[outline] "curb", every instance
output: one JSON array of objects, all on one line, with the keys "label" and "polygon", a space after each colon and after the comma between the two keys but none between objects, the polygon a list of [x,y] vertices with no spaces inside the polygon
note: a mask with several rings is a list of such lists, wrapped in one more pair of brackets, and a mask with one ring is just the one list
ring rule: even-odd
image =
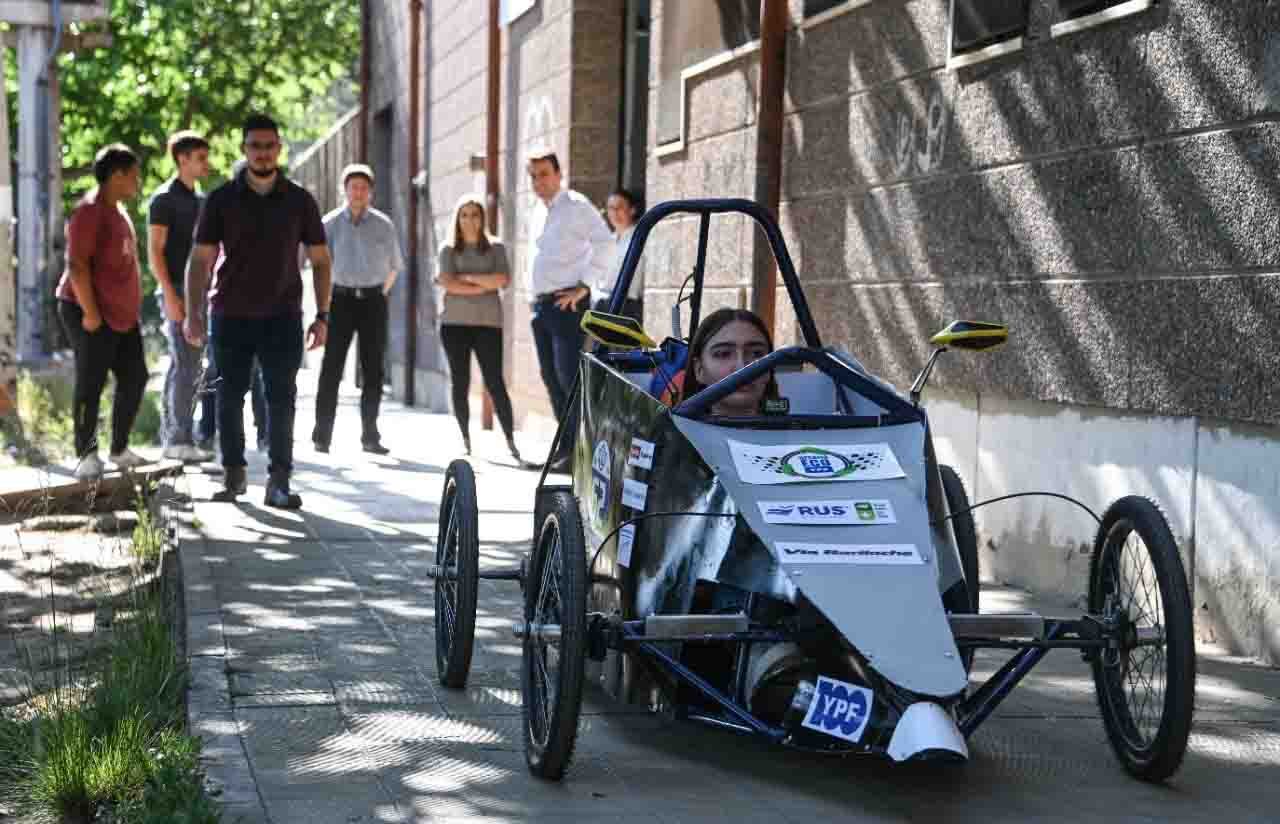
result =
[{"label": "curb", "polygon": [[220,804],[227,822],[270,822],[245,750],[239,722],[234,715],[227,672],[227,656],[222,624],[221,605],[209,566],[204,559],[206,540],[191,524],[190,518],[179,517],[179,513],[188,514],[194,509],[188,504],[180,510],[171,509],[166,518],[173,531],[172,538],[178,556],[189,680],[186,707],[189,734],[199,737],[203,743],[200,760],[206,776],[205,785],[210,796]]}]

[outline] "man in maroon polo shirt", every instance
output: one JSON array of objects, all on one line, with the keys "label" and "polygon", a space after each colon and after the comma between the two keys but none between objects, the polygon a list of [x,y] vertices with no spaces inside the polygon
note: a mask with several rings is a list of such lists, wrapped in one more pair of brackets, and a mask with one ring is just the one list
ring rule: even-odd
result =
[{"label": "man in maroon polo shirt", "polygon": [[[255,113],[242,126],[246,168],[208,196],[196,228],[195,245],[187,265],[185,336],[194,346],[204,342],[205,314],[208,305],[211,343],[221,378],[217,392],[217,419],[226,487],[214,498],[231,501],[247,491],[243,407],[255,356],[260,364],[265,392],[270,465],[264,503],[268,506],[297,509],[302,499],[290,490],[297,373],[303,357],[302,302],[303,288],[298,257],[299,244],[304,246],[313,270],[317,316],[306,332],[308,349],[325,343],[330,299],[331,265],[319,208],[311,194],[284,176],[277,166],[281,145],[278,127],[270,117]],[[210,269],[221,243],[225,257],[209,292]]]},{"label": "man in maroon polo shirt", "polygon": [[128,448],[128,437],[140,405],[147,378],[140,324],[141,287],[135,230],[122,203],[138,195],[140,179],[139,160],[130,148],[123,144],[112,144],[98,151],[92,168],[99,186],[88,193],[73,210],[67,225],[67,265],[57,288],[59,315],[73,347],[75,360],[74,435],[78,464],[74,474],[81,480],[97,480],[104,470],[98,454],[98,427],[100,399],[109,372],[115,375],[116,389],[113,403],[110,460],[124,470],[147,462]]}]

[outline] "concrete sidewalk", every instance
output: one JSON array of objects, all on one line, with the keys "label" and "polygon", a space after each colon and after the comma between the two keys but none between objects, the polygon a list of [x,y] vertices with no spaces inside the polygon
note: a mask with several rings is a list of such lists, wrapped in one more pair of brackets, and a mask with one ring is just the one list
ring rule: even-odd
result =
[{"label": "concrete sidewalk", "polygon": [[[262,508],[263,459],[253,455],[250,492],[239,506],[207,503],[217,479],[187,474],[199,534],[184,534],[181,547],[193,682],[189,716],[205,738],[211,778],[220,786],[230,822],[525,821],[877,821],[1274,820],[1280,796],[1280,672],[1205,650],[1201,657],[1197,720],[1188,760],[1169,787],[1151,787],[1126,778],[1111,755],[1095,705],[1089,673],[1075,652],[1055,651],[972,739],[973,760],[964,767],[900,767],[869,760],[833,760],[776,750],[756,741],[636,712],[589,688],[575,763],[566,781],[551,785],[532,778],[524,768],[518,681],[520,650],[508,629],[520,606],[516,584],[481,582],[476,655],[467,690],[445,691],[436,681],[430,579],[438,500],[444,469],[461,446],[452,418],[387,405],[382,421],[384,439],[397,456],[375,457],[360,452],[356,398],[346,386],[331,455],[316,455],[308,445],[314,399],[304,391],[299,401],[295,484],[306,505],[297,514]],[[536,475],[485,460],[505,457],[499,436],[476,432],[482,565],[513,565],[527,547]],[[1050,609],[1006,587],[984,593],[986,610]],[[976,675],[991,673],[1002,660],[995,655],[980,658]],[[534,443],[521,443],[529,458],[539,455]]]}]

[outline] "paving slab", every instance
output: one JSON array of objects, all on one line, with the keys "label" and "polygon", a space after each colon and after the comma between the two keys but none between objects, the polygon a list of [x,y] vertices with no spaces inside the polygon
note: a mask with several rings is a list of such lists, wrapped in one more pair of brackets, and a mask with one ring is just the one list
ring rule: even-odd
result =
[{"label": "paving slab", "polygon": [[[238,505],[208,503],[216,478],[187,475],[203,534],[184,537],[182,550],[193,670],[194,723],[201,730],[230,821],[269,822],[734,822],[1081,821],[1271,821],[1280,798],[1280,672],[1208,647],[1200,649],[1196,723],[1184,767],[1166,787],[1147,786],[1126,777],[1113,758],[1100,720],[1089,669],[1076,652],[1052,652],[970,740],[972,759],[965,765],[896,765],[868,758],[835,759],[796,752],[619,705],[593,687],[587,689],[574,765],[566,781],[552,785],[532,777],[524,766],[519,647],[508,631],[523,602],[516,584],[482,581],[472,670],[465,690],[446,689],[436,677],[433,592],[425,571],[433,560],[440,489],[455,437],[453,419],[387,404],[380,426],[396,457],[374,458],[358,451],[357,396],[343,389],[333,454],[317,455],[300,438],[295,483],[307,506],[285,514],[260,506],[260,485]],[[476,455],[483,565],[514,565],[528,546],[535,475],[491,463]],[[1014,589],[992,585],[984,593],[984,610],[1071,612]],[[998,669],[1007,654],[983,651],[974,662],[975,682]],[[298,432],[309,431],[313,399],[304,386],[299,402]],[[478,432],[477,453],[503,451],[499,439]],[[261,484],[263,458],[251,452],[251,482]]]}]

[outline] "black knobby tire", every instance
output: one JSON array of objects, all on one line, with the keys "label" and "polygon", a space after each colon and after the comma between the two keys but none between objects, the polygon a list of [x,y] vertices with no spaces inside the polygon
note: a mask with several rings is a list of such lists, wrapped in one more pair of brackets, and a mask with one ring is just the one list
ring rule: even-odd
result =
[{"label": "black knobby tire", "polygon": [[[941,480],[959,553],[965,581],[952,586],[943,596],[944,607],[951,613],[974,614],[979,613],[980,597],[980,576],[976,530],[966,490],[957,472],[949,465],[939,465]],[[966,672],[970,672],[975,650],[970,647],[961,651],[961,658]]]},{"label": "black knobby tire", "polygon": [[[1119,619],[1127,626],[1117,647],[1103,650],[1092,659],[1092,669],[1101,713],[1110,743],[1125,769],[1140,780],[1162,782],[1179,768],[1186,750],[1192,722],[1196,674],[1192,611],[1185,571],[1167,521],[1155,503],[1143,497],[1131,496],[1117,500],[1105,513],[1096,538],[1090,569],[1089,614]],[[1151,637],[1144,644],[1138,633],[1144,629]]]},{"label": "black knobby tire", "polygon": [[438,571],[434,586],[435,596],[435,626],[437,671],[441,685],[451,688],[465,688],[473,651],[478,589],[478,509],[474,473],[466,460],[454,460],[447,469],[440,510],[436,556]]},{"label": "black knobby tire", "polygon": [[557,642],[544,641],[528,631],[523,644],[522,666],[523,722],[527,765],[534,775],[550,780],[560,780],[569,766],[576,741],[583,691],[586,642],[586,564],[584,536],[577,502],[570,492],[554,492],[549,498],[534,542],[525,589],[525,625],[552,624],[560,626],[560,638]]}]

